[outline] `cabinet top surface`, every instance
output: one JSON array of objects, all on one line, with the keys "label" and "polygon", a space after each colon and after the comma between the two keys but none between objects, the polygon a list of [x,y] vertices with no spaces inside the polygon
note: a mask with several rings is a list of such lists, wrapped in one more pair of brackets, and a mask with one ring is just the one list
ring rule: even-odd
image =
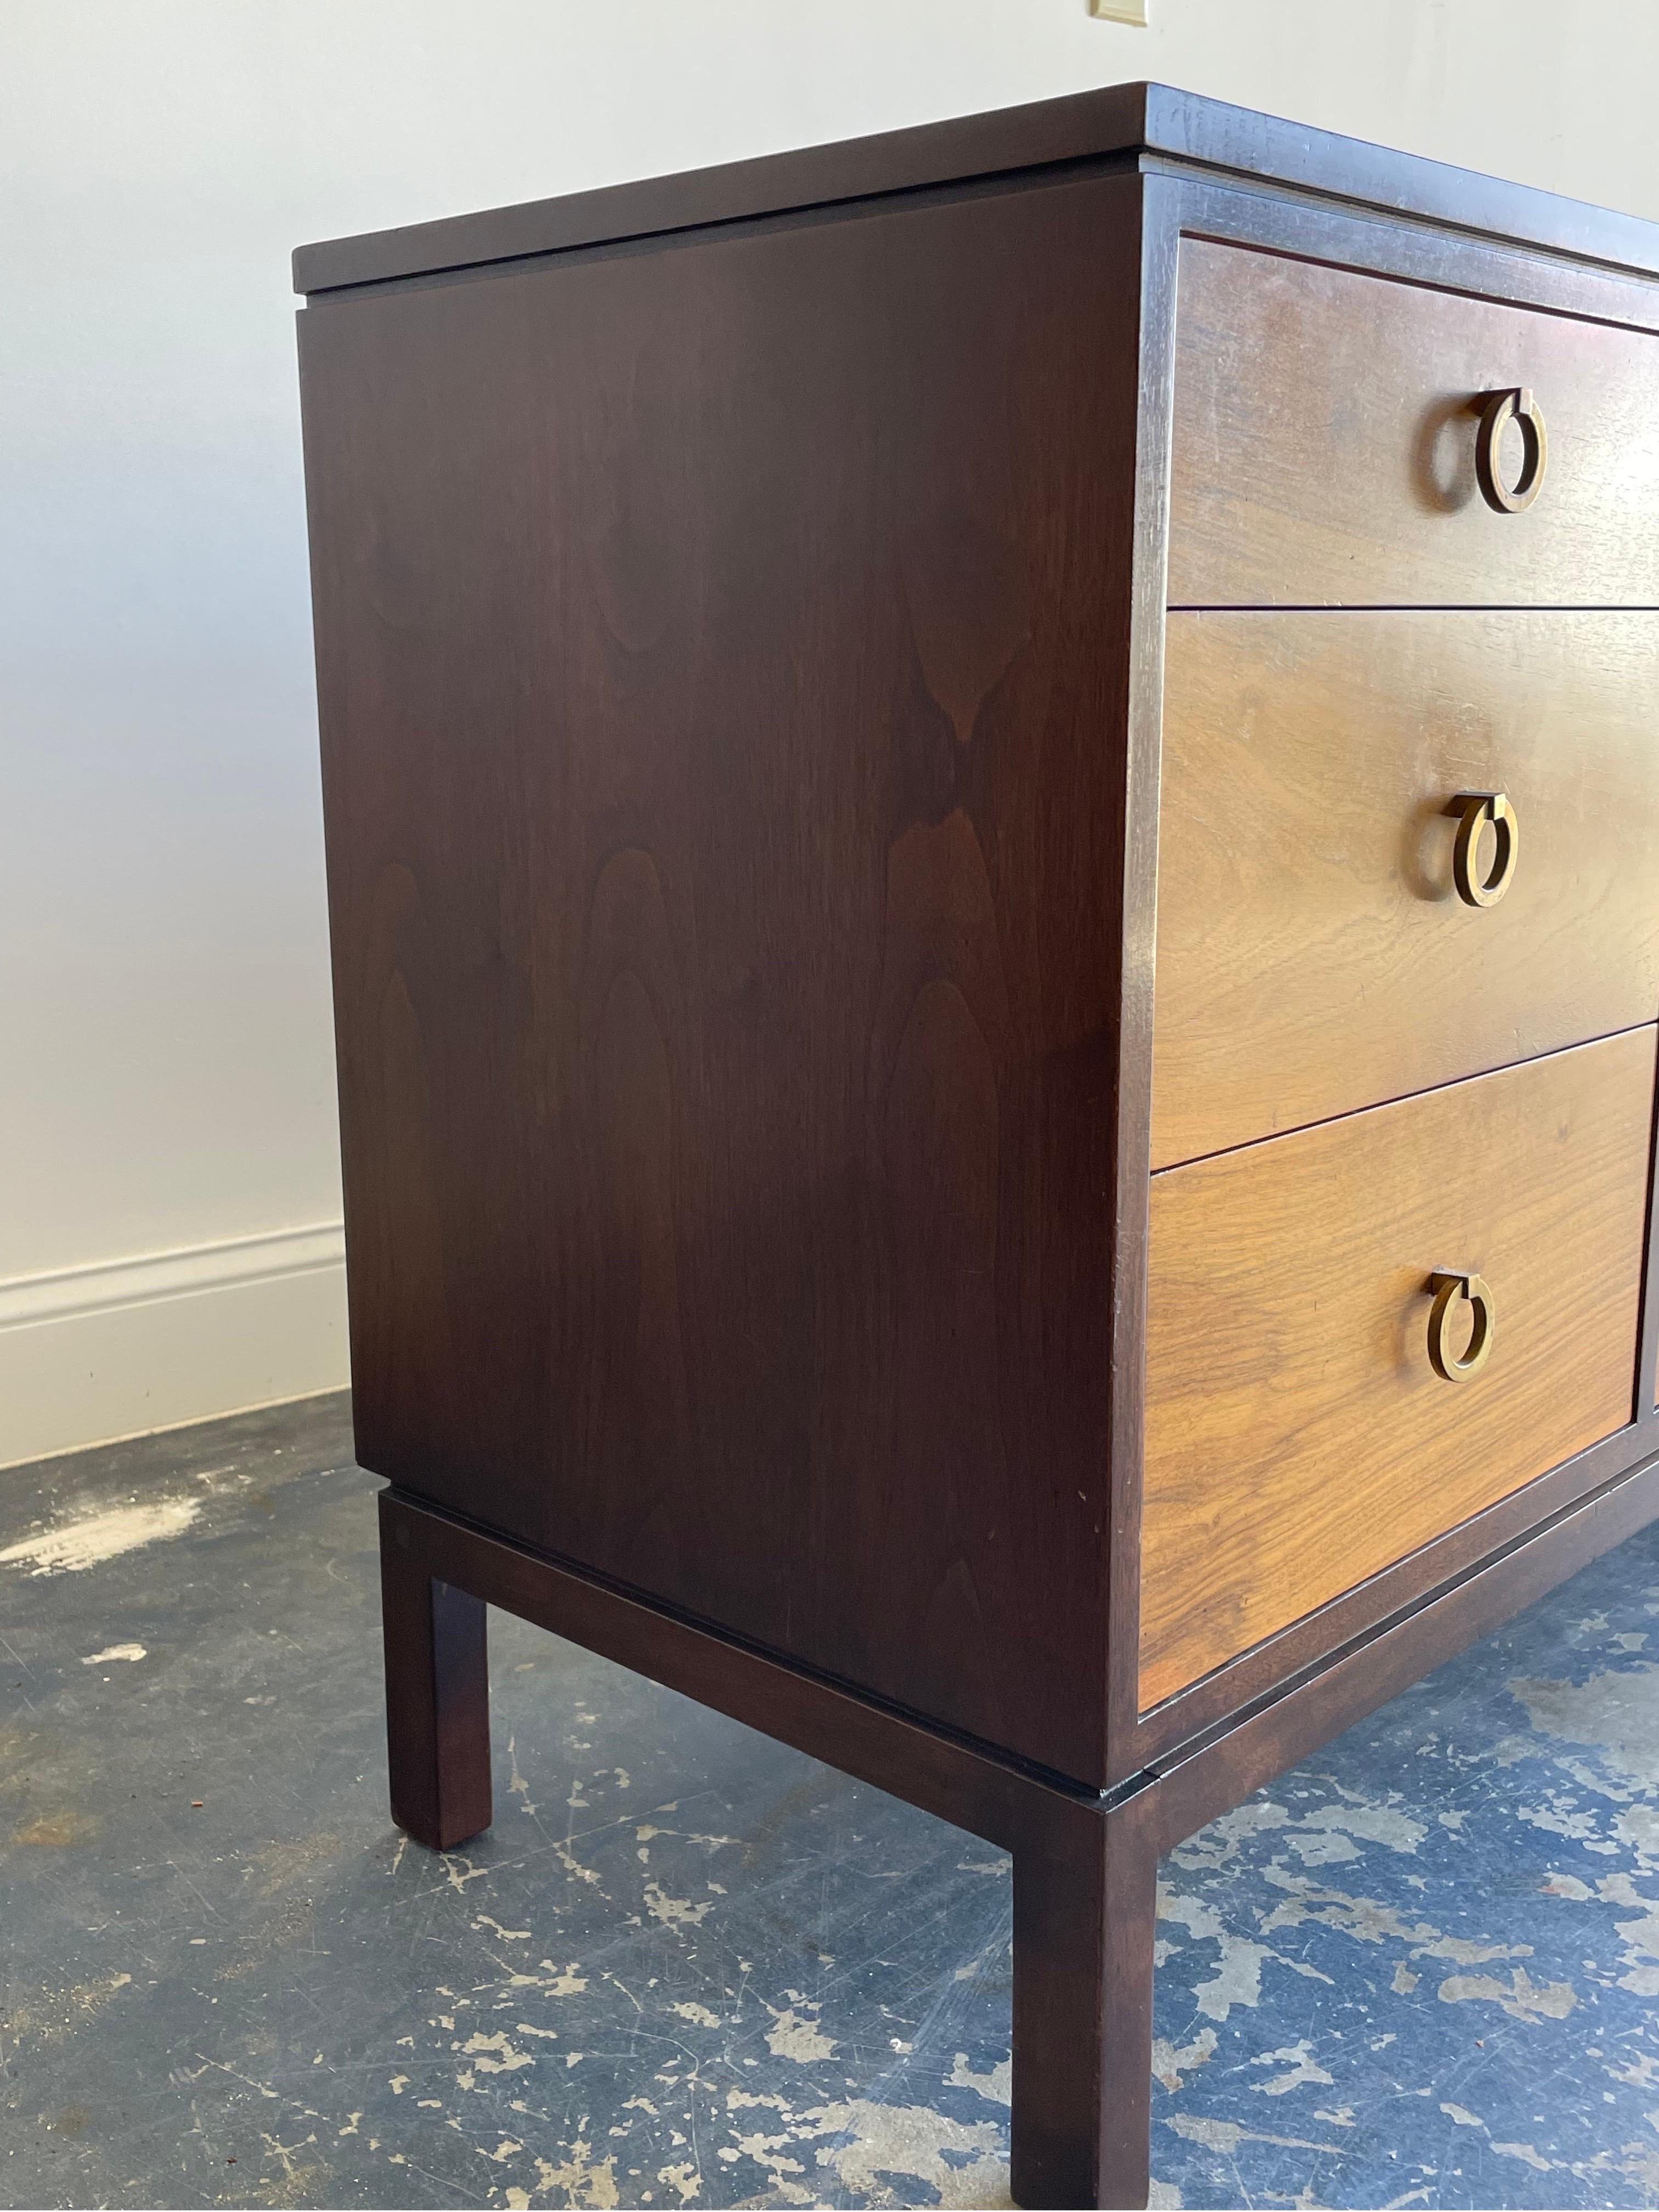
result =
[{"label": "cabinet top surface", "polygon": [[981,114],[301,247],[294,254],[294,289],[307,295],[482,265],[1028,171],[1103,161],[1254,182],[1437,224],[1472,236],[1511,241],[1587,262],[1659,276],[1659,224],[1153,83],[1127,83]]}]

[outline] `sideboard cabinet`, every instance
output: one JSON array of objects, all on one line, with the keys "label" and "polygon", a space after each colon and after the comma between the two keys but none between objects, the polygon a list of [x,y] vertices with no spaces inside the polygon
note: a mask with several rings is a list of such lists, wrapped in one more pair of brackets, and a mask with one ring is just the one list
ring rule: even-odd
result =
[{"label": "sideboard cabinet", "polygon": [[296,256],[359,1457],[380,1475],[392,1809],[412,1836],[445,1848],[490,1819],[484,1605],[503,1605],[988,1837],[1014,1855],[1013,2183],[1024,2205],[1139,2204],[1146,2192],[1154,1877],[1158,1853],[1659,1510],[1651,1208],[1659,908],[1659,228],[1144,85],[320,246]]}]

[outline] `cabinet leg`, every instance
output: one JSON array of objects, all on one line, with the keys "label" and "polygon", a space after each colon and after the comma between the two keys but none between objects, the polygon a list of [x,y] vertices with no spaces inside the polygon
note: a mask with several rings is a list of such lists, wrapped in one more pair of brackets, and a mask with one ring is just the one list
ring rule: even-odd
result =
[{"label": "cabinet leg", "polygon": [[492,1818],[485,1603],[434,1577],[393,1505],[381,1505],[380,1553],[391,1807],[395,1824],[430,1849],[447,1850],[489,1827]]},{"label": "cabinet leg", "polygon": [[1015,2203],[1024,2208],[1144,2208],[1149,2190],[1152,2001],[1157,1862],[1150,1791],[1107,1814],[1083,1807],[1048,1819],[1013,1859],[1013,1997],[1012,2183]]}]

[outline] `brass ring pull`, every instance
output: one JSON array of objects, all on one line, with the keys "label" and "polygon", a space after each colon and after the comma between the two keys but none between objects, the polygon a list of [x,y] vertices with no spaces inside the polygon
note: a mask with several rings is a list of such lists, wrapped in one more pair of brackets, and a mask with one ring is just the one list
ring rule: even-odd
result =
[{"label": "brass ring pull", "polygon": [[[1429,1357],[1437,1375],[1450,1382],[1471,1380],[1486,1365],[1492,1347],[1494,1328],[1493,1302],[1489,1286],[1480,1274],[1437,1270],[1429,1279],[1428,1287],[1435,1295],[1428,1325]],[[1466,1304],[1474,1311],[1468,1342],[1461,1357],[1453,1352],[1449,1340],[1449,1326],[1455,1308],[1460,1314]]]},{"label": "brass ring pull", "polygon": [[[1547,445],[1544,422],[1529,387],[1518,387],[1484,394],[1480,424],[1476,443],[1476,470],[1480,489],[1490,507],[1499,513],[1517,514],[1530,505],[1540,487],[1547,464]],[[1523,447],[1522,470],[1513,487],[1505,484],[1501,472],[1500,453],[1503,431],[1512,418],[1522,431]]]},{"label": "brass ring pull", "polygon": [[[1509,889],[1518,859],[1518,817],[1506,793],[1500,792],[1460,792],[1445,811],[1460,820],[1453,853],[1453,878],[1459,897],[1471,908],[1493,907]],[[1489,823],[1495,832],[1495,850],[1491,871],[1483,876],[1478,864],[1481,832]]]}]

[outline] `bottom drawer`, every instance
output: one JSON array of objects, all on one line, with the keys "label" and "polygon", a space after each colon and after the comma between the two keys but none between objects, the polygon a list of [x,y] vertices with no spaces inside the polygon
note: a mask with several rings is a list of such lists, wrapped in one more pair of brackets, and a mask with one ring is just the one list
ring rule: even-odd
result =
[{"label": "bottom drawer", "polygon": [[[1155,1175],[1151,1194],[1139,1682],[1144,1711],[1632,1419],[1655,1063],[1655,1030],[1650,1026]],[[1455,1363],[1476,1358],[1482,1314],[1490,1333],[1474,1373],[1458,1375]],[[1432,1273],[1477,1279],[1434,1292]],[[1443,1376],[1430,1352],[1437,1306]]]}]

